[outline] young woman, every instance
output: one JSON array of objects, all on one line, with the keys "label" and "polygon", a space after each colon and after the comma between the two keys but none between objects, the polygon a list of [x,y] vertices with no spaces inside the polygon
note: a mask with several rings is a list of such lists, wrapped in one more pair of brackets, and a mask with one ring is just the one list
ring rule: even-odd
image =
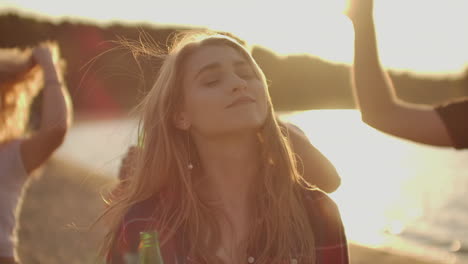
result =
[{"label": "young woman", "polygon": [[[55,44],[47,43],[28,50],[8,49],[0,50],[0,263],[15,263],[13,235],[15,223],[15,209],[19,199],[22,188],[29,175],[37,168],[42,165],[61,144],[63,140],[70,123],[71,111],[68,101],[68,95],[62,84],[56,65],[58,57],[58,49]],[[31,102],[34,97],[43,86],[42,112],[39,129],[28,134],[27,127]]]},{"label": "young woman", "polygon": [[109,230],[105,246],[108,263],[122,263],[137,252],[140,232],[147,230],[158,230],[165,263],[328,263],[348,263],[347,243],[342,223],[336,205],[325,193],[307,184],[298,171],[286,132],[281,130],[277,122],[268,92],[265,77],[247,49],[235,39],[225,35],[205,32],[200,34],[190,33],[179,39],[165,57],[154,86],[141,104],[143,112],[142,119],[143,144],[136,158],[136,166],[132,176],[127,179],[128,183],[108,209]]}]

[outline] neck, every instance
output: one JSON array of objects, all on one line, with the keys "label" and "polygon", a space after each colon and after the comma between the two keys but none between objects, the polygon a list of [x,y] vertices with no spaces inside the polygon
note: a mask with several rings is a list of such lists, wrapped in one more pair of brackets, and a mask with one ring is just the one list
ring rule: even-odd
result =
[{"label": "neck", "polygon": [[250,134],[239,135],[228,137],[208,139],[195,136],[194,139],[197,147],[201,162],[203,175],[206,177],[208,190],[212,198],[221,203],[222,208],[228,211],[243,211],[247,209],[249,193],[250,188],[258,172],[259,166],[259,147],[258,140],[255,134],[249,133]]}]

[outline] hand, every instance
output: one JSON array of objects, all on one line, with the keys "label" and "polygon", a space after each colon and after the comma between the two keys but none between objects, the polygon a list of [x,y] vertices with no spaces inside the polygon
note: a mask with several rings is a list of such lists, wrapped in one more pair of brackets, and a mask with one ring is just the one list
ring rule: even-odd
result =
[{"label": "hand", "polygon": [[40,65],[44,72],[44,77],[46,81],[54,81],[59,79],[58,77],[56,65],[55,64],[58,60],[58,49],[57,45],[49,42],[45,42],[35,47],[32,52],[32,57],[34,61]]},{"label": "hand", "polygon": [[373,13],[373,0],[347,0],[347,9],[345,13],[350,19],[354,24],[372,19]]},{"label": "hand", "polygon": [[41,44],[33,49],[32,54],[33,59],[39,64],[42,66],[43,65],[49,65],[51,62],[53,65],[54,60],[52,55],[51,48],[49,45],[45,44]]}]

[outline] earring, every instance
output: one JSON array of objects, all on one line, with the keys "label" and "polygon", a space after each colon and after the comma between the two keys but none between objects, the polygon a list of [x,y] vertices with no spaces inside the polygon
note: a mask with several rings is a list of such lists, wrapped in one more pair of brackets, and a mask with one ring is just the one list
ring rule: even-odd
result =
[{"label": "earring", "polygon": [[190,136],[188,131],[187,133],[187,147],[188,159],[188,163],[187,168],[191,171],[193,168],[194,167],[191,161],[190,144]]}]

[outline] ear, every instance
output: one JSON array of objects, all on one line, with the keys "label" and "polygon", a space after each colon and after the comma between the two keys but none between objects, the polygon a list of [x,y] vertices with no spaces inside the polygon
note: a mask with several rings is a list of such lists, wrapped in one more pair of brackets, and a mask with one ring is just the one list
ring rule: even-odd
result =
[{"label": "ear", "polygon": [[190,128],[191,124],[191,123],[186,112],[180,112],[174,115],[174,123],[177,128],[183,130],[187,130]]}]

